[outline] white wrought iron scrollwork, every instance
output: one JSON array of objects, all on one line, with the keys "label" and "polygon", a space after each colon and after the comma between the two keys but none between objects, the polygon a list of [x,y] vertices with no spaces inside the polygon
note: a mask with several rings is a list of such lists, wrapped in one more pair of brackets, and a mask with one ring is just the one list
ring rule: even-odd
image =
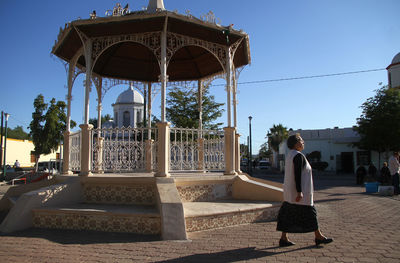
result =
[{"label": "white wrought iron scrollwork", "polygon": [[167,66],[172,56],[176,51],[185,46],[198,46],[203,48],[213,54],[220,63],[225,70],[226,68],[226,58],[227,56],[226,51],[226,47],[222,45],[195,38],[174,33],[168,32],[167,35]]},{"label": "white wrought iron scrollwork", "polygon": [[[129,86],[133,85],[144,97],[145,95],[145,90],[144,85],[143,87],[144,82],[125,80],[108,78],[103,78],[102,85],[102,93],[101,100],[103,100],[107,92],[112,88],[119,85],[125,85]],[[153,83],[152,86],[152,99],[159,94],[159,93],[161,89],[158,84],[159,83]]]},{"label": "white wrought iron scrollwork", "polygon": [[[170,150],[170,171],[189,170],[197,170],[201,167],[206,170],[223,170],[225,166],[224,159],[224,135],[223,131],[205,130],[178,128],[171,128],[170,141],[171,139]],[[203,140],[203,144],[199,143],[200,139]],[[203,149],[199,148],[203,145]],[[203,157],[199,155],[203,153]],[[203,159],[203,163],[199,162]]]},{"label": "white wrought iron scrollwork", "polygon": [[217,18],[216,18],[215,14],[211,11],[210,10],[207,14],[203,15],[200,16],[200,19],[206,22],[214,24],[221,24],[221,20]]},{"label": "white wrought iron scrollwork", "polygon": [[224,170],[225,166],[225,162],[224,153],[225,150],[224,145],[225,145],[224,140],[224,131],[208,130],[203,130],[204,146],[204,168],[211,171],[220,170]]},{"label": "white wrought iron scrollwork", "polygon": [[156,130],[144,128],[129,128],[96,129],[92,131],[92,164],[95,169],[104,171],[105,172],[137,172],[144,171],[145,167],[145,151],[146,147],[145,143],[150,135],[150,139],[154,139],[156,135]]},{"label": "white wrought iron scrollwork", "polygon": [[70,148],[69,169],[72,171],[80,171],[81,165],[80,155],[81,149],[81,131],[77,131],[79,132],[71,133],[70,138]]},{"label": "white wrought iron scrollwork", "polygon": [[117,3],[113,10],[107,10],[105,14],[107,16],[122,16],[130,13],[129,4],[127,4],[123,9],[120,3]]},{"label": "white wrought iron scrollwork", "polygon": [[170,170],[176,171],[177,170],[197,170],[199,158],[198,157],[198,143],[199,135],[197,130],[193,129],[175,128],[170,128],[171,132],[170,136],[171,140],[170,147]]},{"label": "white wrought iron scrollwork", "polygon": [[137,34],[110,36],[94,38],[92,40],[92,57],[95,61],[104,50],[113,45],[121,42],[125,42],[129,41],[138,43],[143,45],[150,49],[156,56],[159,62],[161,59],[161,32],[148,32],[150,33]]}]

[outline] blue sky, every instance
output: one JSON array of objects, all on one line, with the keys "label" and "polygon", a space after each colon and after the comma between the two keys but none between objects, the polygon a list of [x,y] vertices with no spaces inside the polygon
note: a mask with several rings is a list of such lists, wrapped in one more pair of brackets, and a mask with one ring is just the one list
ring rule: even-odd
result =
[{"label": "blue sky", "polygon": [[[249,34],[252,63],[241,72],[239,83],[386,68],[400,49],[400,23],[398,15],[400,0],[256,0],[250,1],[230,0],[204,0],[198,1],[164,0],[166,9],[184,14],[188,9],[196,18],[212,10],[223,25],[234,24],[234,29],[242,29]],[[0,0],[0,55],[1,59],[0,110],[10,113],[9,127],[20,125],[27,131],[33,110],[33,100],[41,92],[48,102],[52,97],[65,101],[67,76],[62,63],[56,58],[49,55],[61,26],[80,17],[87,18],[92,10],[96,10],[99,16],[104,16],[105,11],[113,8],[118,1],[92,0],[79,1],[73,0],[66,1],[42,0],[38,1]],[[238,129],[244,143],[248,135],[248,115],[252,116],[253,153],[258,152],[259,146],[266,141],[265,135],[272,125],[280,123],[289,128],[298,129],[318,129],[353,126],[361,113],[359,106],[379,88],[379,83],[387,84],[387,71],[383,71],[329,77],[239,85],[238,103]],[[83,76],[76,80],[73,90],[72,117],[78,123],[82,123],[83,113]],[[126,87],[118,86],[108,92],[103,101],[103,114],[112,113],[111,105]],[[218,102],[226,102],[226,94],[223,86],[215,86],[210,89]],[[122,7],[128,2],[132,10],[138,10],[147,5],[149,0],[121,1]],[[97,117],[95,92],[92,92],[90,100],[90,117]],[[160,115],[159,96],[155,98],[153,109],[156,115]],[[221,119],[226,123],[226,114]]]}]

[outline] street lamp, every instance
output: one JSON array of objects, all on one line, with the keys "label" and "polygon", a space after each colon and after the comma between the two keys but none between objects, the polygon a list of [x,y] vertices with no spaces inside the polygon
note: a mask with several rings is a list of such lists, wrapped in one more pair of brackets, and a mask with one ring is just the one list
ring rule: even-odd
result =
[{"label": "street lamp", "polygon": [[252,158],[252,141],[251,128],[251,124],[252,116],[250,116],[248,117],[249,121],[249,148],[248,146],[249,150],[249,173],[251,174]]},{"label": "street lamp", "polygon": [[3,154],[3,125],[4,113],[5,112],[1,111],[1,119],[0,136],[0,169],[2,168]]},{"label": "street lamp", "polygon": [[5,119],[5,131],[4,148],[4,154],[3,158],[4,156],[3,167],[3,172],[2,181],[5,180],[6,174],[6,153],[7,137],[7,129],[8,117],[11,115],[7,113],[4,113]]}]

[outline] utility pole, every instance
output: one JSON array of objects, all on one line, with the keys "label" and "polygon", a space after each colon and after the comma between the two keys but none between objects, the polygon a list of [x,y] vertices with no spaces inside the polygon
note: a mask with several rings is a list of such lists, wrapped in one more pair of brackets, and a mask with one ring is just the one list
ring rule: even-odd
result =
[{"label": "utility pole", "polygon": [[3,157],[2,159],[3,153],[3,111],[1,111],[1,127],[0,134],[1,132],[0,145],[0,170],[2,166]]},{"label": "utility pole", "polygon": [[250,155],[249,157],[250,163],[249,171],[251,174],[253,162],[252,161],[252,141],[251,124],[252,116],[247,117],[249,118],[249,147]]},{"label": "utility pole", "polygon": [[3,171],[3,175],[1,179],[3,180],[1,181],[4,181],[6,176],[6,153],[7,137],[7,129],[8,117],[11,116],[7,113],[4,113],[5,119],[5,131],[4,148],[4,154]]}]

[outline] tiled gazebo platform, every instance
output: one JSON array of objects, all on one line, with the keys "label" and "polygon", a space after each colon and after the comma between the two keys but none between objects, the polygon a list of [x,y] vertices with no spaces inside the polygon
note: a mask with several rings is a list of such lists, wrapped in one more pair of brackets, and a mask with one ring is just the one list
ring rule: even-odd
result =
[{"label": "tiled gazebo platform", "polygon": [[[221,173],[172,173],[170,177],[156,177],[152,174],[95,174],[87,177],[77,176],[58,176],[52,180],[52,184],[44,187],[38,185],[39,189],[33,191],[34,185],[19,186],[20,189],[13,189],[2,198],[14,199],[19,191],[20,195],[2,224],[0,230],[4,232],[10,232],[30,227],[102,231],[109,232],[120,232],[161,235],[163,239],[187,239],[187,232],[191,232],[255,222],[275,220],[282,200],[282,190],[279,184],[249,177],[245,175],[226,176]],[[2,205],[7,200],[2,200]]]}]

